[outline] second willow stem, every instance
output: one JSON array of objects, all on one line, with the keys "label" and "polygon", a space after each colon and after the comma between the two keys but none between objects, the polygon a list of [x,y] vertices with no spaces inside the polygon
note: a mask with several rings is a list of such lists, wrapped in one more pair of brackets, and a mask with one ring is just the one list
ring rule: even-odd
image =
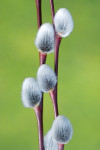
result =
[{"label": "second willow stem", "polygon": [[64,148],[64,144],[58,144],[58,150],[63,150]]},{"label": "second willow stem", "polygon": [[[55,72],[58,79],[58,63],[59,53],[59,49],[61,41],[62,38],[57,35],[55,31],[55,67],[54,65],[55,69]],[[54,90],[55,91],[49,92],[49,93],[51,97],[53,104],[55,119],[58,115],[58,111],[57,96],[57,90],[58,92],[57,87],[57,83]],[[50,0],[51,7],[52,17],[53,25],[55,30],[54,21],[54,5],[53,0]],[[58,150],[63,150],[64,148],[64,144],[58,144]]]},{"label": "second willow stem", "polygon": [[43,147],[43,94],[42,96],[42,100],[40,105],[35,108],[34,109],[36,115],[38,128],[39,144],[39,150],[44,150]]},{"label": "second willow stem", "polygon": [[[35,107],[35,112],[37,120],[38,128],[39,142],[39,150],[44,150],[43,141],[43,95],[42,93],[42,97],[40,105],[36,108]],[[37,17],[38,29],[39,29],[42,23],[42,18],[41,5],[41,1],[43,0],[35,0],[36,2],[37,13]],[[40,65],[45,64],[46,58],[47,55],[43,54],[40,52],[39,53],[39,57]]]},{"label": "second willow stem", "polygon": [[51,7],[52,19],[54,25],[54,13],[55,15],[54,9],[54,5],[53,0],[50,0],[50,5]]},{"label": "second willow stem", "polygon": [[[61,41],[61,37],[59,37],[56,33],[55,38],[55,72],[58,79],[58,64],[59,52],[59,48]],[[58,92],[57,88],[58,82],[57,83],[53,92],[54,92],[54,101],[56,101],[52,103],[57,106],[54,106],[54,110],[55,116],[56,118],[58,115],[58,108],[57,97],[57,90]],[[55,112],[55,110],[56,108],[57,110]],[[57,112],[57,114],[55,113],[56,112]]]}]

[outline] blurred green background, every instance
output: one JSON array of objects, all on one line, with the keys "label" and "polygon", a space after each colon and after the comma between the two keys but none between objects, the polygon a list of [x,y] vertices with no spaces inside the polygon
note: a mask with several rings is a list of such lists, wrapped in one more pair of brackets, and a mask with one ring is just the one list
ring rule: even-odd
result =
[{"label": "blurred green background", "polygon": [[[71,13],[73,17],[74,23],[74,29],[70,36],[62,40],[60,48],[59,67],[59,77],[58,81],[59,83],[58,96],[59,112],[64,115],[68,117],[71,121],[73,125],[74,131],[73,140],[65,146],[65,150],[100,150],[100,40],[100,0],[55,0],[55,8],[56,12],[59,8],[63,7],[67,8]],[[34,44],[35,37],[37,32],[37,20],[36,11],[35,0],[0,0],[0,150],[38,150],[38,137],[37,124],[35,116],[33,109],[27,109],[22,106],[21,97],[21,86],[23,81],[25,77],[36,77],[37,70],[39,65],[39,61],[38,52]],[[45,94],[44,101],[44,135],[51,127],[52,123],[54,119],[52,103],[50,99],[49,94]],[[48,22],[52,22],[50,8],[49,0],[42,0],[43,19],[43,23]],[[52,68],[54,65],[54,54],[49,54],[47,58],[47,62]]]}]

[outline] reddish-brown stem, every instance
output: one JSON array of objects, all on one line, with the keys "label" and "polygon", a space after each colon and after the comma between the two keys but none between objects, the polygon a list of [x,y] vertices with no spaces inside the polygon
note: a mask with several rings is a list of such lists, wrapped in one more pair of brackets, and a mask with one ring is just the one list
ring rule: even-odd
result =
[{"label": "reddish-brown stem", "polygon": [[52,19],[54,25],[54,16],[55,14],[54,9],[54,5],[53,0],[50,0],[50,5],[51,7]]},{"label": "reddish-brown stem", "polygon": [[[44,150],[43,143],[43,95],[42,93],[41,105],[40,103],[39,107],[34,109],[35,111],[36,116],[37,120],[38,128],[39,142],[39,150]],[[41,1],[43,0],[34,0],[36,1],[37,15],[37,19],[38,29],[39,29],[42,23],[42,18],[41,5]],[[40,65],[44,64],[46,60],[46,55],[41,53],[40,51],[39,53],[39,57]]]},{"label": "reddish-brown stem", "polygon": [[[59,48],[61,41],[62,38],[57,35],[55,31],[55,64],[54,68],[55,66],[55,72],[58,79],[58,64],[59,52]],[[49,92],[50,95],[53,103],[54,112],[55,118],[58,116],[58,111],[57,96],[57,89],[58,81],[57,83],[54,90]],[[54,9],[54,5],[53,0],[50,0],[51,8],[52,18],[54,29],[55,30],[54,21],[54,13],[55,15]],[[63,150],[64,149],[64,145],[62,144],[58,144],[58,150]]]},{"label": "reddish-brown stem", "polygon": [[[55,39],[55,71],[57,78],[58,76],[58,63],[59,53],[59,49],[61,41],[62,38],[60,37],[56,34]],[[58,92],[57,88],[58,82],[57,83],[54,90],[55,92],[55,98],[57,102],[57,90]],[[58,150],[63,150],[64,149],[64,145],[62,144],[58,144]]]},{"label": "reddish-brown stem", "polygon": [[63,150],[64,148],[64,144],[58,144],[58,150]]},{"label": "reddish-brown stem", "polygon": [[[61,40],[61,39],[57,34],[56,36],[55,39],[56,37],[55,44],[55,71],[57,78],[58,76],[58,61],[59,51],[59,47]],[[54,114],[56,118],[58,115],[58,110],[57,97],[57,83],[54,90],[53,91],[53,95],[52,93],[53,96],[50,95],[52,100],[54,109]]]},{"label": "reddish-brown stem", "polygon": [[[43,0],[34,0],[36,1],[37,15],[37,19],[38,29],[39,29],[42,23],[42,18],[41,5],[41,1]],[[44,64],[46,60],[47,55],[40,52],[39,53],[39,57],[40,65]]]},{"label": "reddish-brown stem", "polygon": [[[55,42],[55,72],[58,79],[58,64],[59,52],[59,48],[61,41],[61,37],[59,37],[56,33],[55,39],[56,37]],[[54,90],[55,92],[55,98],[57,102],[57,89],[58,81],[57,83]]]},{"label": "reddish-brown stem", "polygon": [[45,64],[47,55],[40,52],[39,51],[39,55],[40,65]]},{"label": "reddish-brown stem", "polygon": [[[58,76],[58,64],[59,52],[59,48],[61,41],[62,38],[60,37],[56,34],[55,39],[56,37],[55,42],[55,71],[57,78]],[[64,149],[64,145],[62,144],[58,144],[58,150],[63,150]],[[55,98],[57,101],[57,87],[58,81],[54,90],[55,92]]]},{"label": "reddish-brown stem", "polygon": [[41,6],[41,0],[34,0],[36,1],[37,13],[37,17],[38,29],[39,29],[42,23],[42,19]]},{"label": "reddish-brown stem", "polygon": [[56,98],[55,95],[55,91],[54,90],[49,92],[53,105],[55,118],[58,116],[58,110],[57,99],[54,98]]},{"label": "reddish-brown stem", "polygon": [[35,113],[36,115],[38,127],[38,131],[39,141],[39,150],[44,150],[43,145],[43,96],[42,99],[41,103],[38,107],[34,108]]},{"label": "reddish-brown stem", "polygon": [[55,41],[55,72],[57,77],[58,75],[58,64],[59,52],[59,48],[61,41],[62,38],[60,37],[56,34]]}]

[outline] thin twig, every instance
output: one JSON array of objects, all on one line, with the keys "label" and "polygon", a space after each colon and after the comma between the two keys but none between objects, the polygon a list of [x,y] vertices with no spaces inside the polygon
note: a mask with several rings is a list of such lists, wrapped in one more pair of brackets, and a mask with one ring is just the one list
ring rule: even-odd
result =
[{"label": "thin twig", "polygon": [[54,9],[54,5],[53,0],[50,0],[50,5],[51,7],[52,19],[54,25],[54,13],[55,15]]},{"label": "thin twig", "polygon": [[39,29],[42,23],[42,19],[41,6],[41,0],[35,0],[36,2],[37,13],[37,17],[38,29]]},{"label": "thin twig", "polygon": [[[38,29],[39,29],[42,23],[42,17],[41,4],[42,0],[34,0],[36,1],[37,15],[37,19]],[[40,52],[39,53],[39,57],[40,65],[45,64],[47,55]]]},{"label": "thin twig", "polygon": [[34,108],[35,113],[36,115],[38,127],[38,131],[39,141],[39,150],[44,150],[43,145],[43,100],[42,100],[40,105],[38,107]]},{"label": "thin twig", "polygon": [[58,76],[58,63],[59,53],[59,49],[61,41],[62,38],[60,37],[56,34],[55,41],[55,71],[57,78]]},{"label": "thin twig", "polygon": [[[58,63],[59,53],[59,49],[62,38],[57,35],[55,31],[55,72],[58,79]],[[50,93],[50,94],[53,104],[55,117],[59,116],[58,115],[58,109],[57,98],[57,94],[58,88],[57,90],[58,81],[53,92],[53,94]],[[50,0],[51,7],[52,17],[54,29],[55,29],[54,22],[54,5],[53,0]],[[58,150],[63,150],[64,149],[64,145],[62,144],[58,144]]]},{"label": "thin twig", "polygon": [[45,64],[47,56],[47,55],[40,52],[39,53],[39,57],[40,65]]},{"label": "thin twig", "polygon": [[57,100],[55,98],[55,91],[54,90],[49,92],[53,105],[55,118],[58,116],[58,109]]},{"label": "thin twig", "polygon": [[58,144],[58,150],[63,150],[64,148],[64,144]]},{"label": "thin twig", "polygon": [[[44,150],[43,141],[43,93],[42,96],[41,103],[38,108],[35,109],[35,112],[37,120],[38,128],[39,142],[39,150]],[[41,4],[41,0],[35,0],[36,2],[37,13],[37,17],[38,29],[39,29],[42,23],[42,19]],[[40,51],[39,54],[39,59],[40,65],[44,64],[46,61],[46,56],[48,55],[42,54]]]}]

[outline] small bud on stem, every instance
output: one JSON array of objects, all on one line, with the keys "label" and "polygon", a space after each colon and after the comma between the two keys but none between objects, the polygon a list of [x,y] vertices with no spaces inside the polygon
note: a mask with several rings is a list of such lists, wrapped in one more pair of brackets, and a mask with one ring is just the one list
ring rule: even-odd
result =
[{"label": "small bud on stem", "polygon": [[58,150],[63,150],[64,148],[64,144],[58,144]]}]

